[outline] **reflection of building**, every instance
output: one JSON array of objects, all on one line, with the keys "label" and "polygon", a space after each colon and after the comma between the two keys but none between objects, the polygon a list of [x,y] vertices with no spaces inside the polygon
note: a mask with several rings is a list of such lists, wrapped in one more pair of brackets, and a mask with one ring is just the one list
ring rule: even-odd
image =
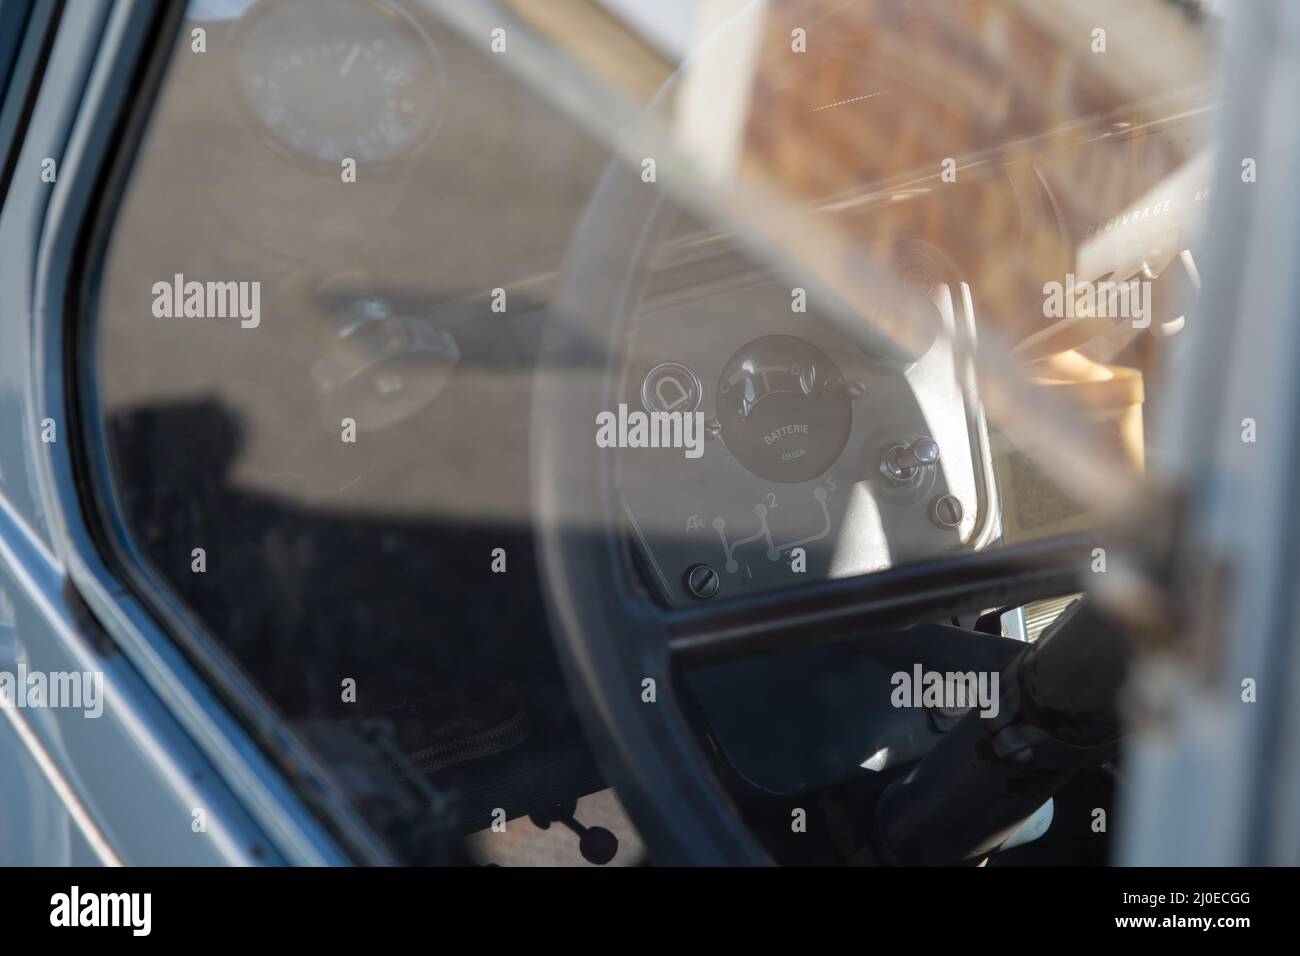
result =
[{"label": "reflection of building", "polygon": [[[916,217],[899,205],[866,220],[872,233],[903,229],[933,243],[957,260],[982,296],[983,315],[1017,337],[1041,327],[1041,285],[1073,264],[1075,244],[1094,224],[1120,212],[1189,157],[1183,133],[1134,136],[1133,132],[1158,117],[1141,103],[1159,97],[1160,116],[1181,111],[1186,91],[1206,84],[1210,65],[1204,28],[1165,0],[1038,3],[1028,0],[866,0],[782,0],[771,5],[753,87],[744,161],[749,169],[808,199],[919,180],[922,188],[960,187]],[[951,156],[961,168],[955,185],[940,180],[941,162]],[[795,30],[805,30],[806,53],[791,51]],[[964,163],[1002,156],[993,169]]]},{"label": "reflection of building", "polygon": [[[1128,324],[1083,319],[1058,322],[1044,316],[1043,285],[1085,268],[1079,279],[1127,278],[1144,267],[1156,274],[1178,255],[1199,207],[1193,206],[1198,174],[1179,174],[1207,138],[1202,116],[1212,69],[1206,25],[1166,0],[1094,0],[1045,3],[1028,0],[787,0],[771,4],[756,59],[741,166],[799,198],[861,213],[836,222],[851,244],[897,250],[900,236],[926,243],[954,262],[973,288],[983,336],[997,334],[1011,345],[1035,335],[1036,354],[1024,356],[1029,376],[1076,404],[1104,444],[1142,462],[1144,378],[1155,371],[1150,340]],[[1009,446],[997,453],[1008,537],[1048,535],[1082,521],[1040,470]],[[1111,218],[1146,221],[1149,206],[1160,210],[1174,226],[1082,244]]]},{"label": "reflection of building", "polygon": [[[1151,189],[1192,154],[1204,131],[1187,136],[1187,112],[1202,106],[1212,77],[1211,28],[1198,0],[682,0],[642,7],[629,0],[505,0],[509,10],[613,89],[644,104],[670,80],[678,58],[686,58],[674,93],[677,133],[702,171],[733,178],[738,165],[804,200],[896,186],[910,180],[923,187],[939,186],[940,163],[949,156],[962,165],[959,186],[985,180],[984,190],[948,190],[939,218],[916,223],[889,213],[923,235],[970,247],[949,250],[971,268],[970,277],[987,290],[1012,262],[1023,272],[1031,262],[1058,279],[1079,240]],[[1165,121],[1173,115],[1184,125],[1170,132]],[[1014,326],[1014,310],[999,319]],[[1066,236],[1055,235],[1058,218]]]}]

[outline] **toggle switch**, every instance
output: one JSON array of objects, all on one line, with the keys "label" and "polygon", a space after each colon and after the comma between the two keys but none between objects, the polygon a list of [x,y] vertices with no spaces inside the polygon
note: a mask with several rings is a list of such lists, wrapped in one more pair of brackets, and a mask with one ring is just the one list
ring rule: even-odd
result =
[{"label": "toggle switch", "polygon": [[928,437],[923,437],[905,445],[897,445],[889,449],[881,465],[881,471],[888,477],[898,481],[907,481],[913,478],[919,469],[930,467],[938,462],[940,455],[939,443]]}]

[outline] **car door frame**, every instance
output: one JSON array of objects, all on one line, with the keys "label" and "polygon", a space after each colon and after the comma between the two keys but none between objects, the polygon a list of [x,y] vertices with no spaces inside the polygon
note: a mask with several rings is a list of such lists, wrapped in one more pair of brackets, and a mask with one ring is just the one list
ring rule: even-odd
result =
[{"label": "car door frame", "polygon": [[[100,264],[86,254],[109,225],[102,213],[116,204],[183,15],[185,5],[157,0],[81,0],[60,18],[0,220],[0,242],[7,250],[0,273],[11,319],[0,327],[0,340],[27,358],[21,449],[38,507],[24,515],[0,492],[0,584],[11,581],[26,653],[49,670],[103,671],[106,685],[104,718],[91,723],[75,713],[50,709],[23,723],[19,736],[103,864],[328,864],[388,862],[391,854],[350,807],[329,777],[250,688],[251,705],[265,708],[251,727],[246,712],[237,716],[194,660],[107,565],[86,508],[88,488],[76,463],[80,435],[76,391],[86,356],[79,347],[77,321],[89,317]],[[42,181],[41,164],[54,159],[55,181]],[[54,441],[41,438],[44,421],[55,422]]]}]

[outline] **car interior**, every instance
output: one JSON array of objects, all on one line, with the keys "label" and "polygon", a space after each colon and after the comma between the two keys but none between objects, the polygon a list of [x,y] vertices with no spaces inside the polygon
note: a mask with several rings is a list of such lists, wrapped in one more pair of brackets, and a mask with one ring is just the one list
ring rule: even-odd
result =
[{"label": "car interior", "polygon": [[[78,390],[98,527],[112,564],[315,805],[334,792],[379,834],[392,862],[645,865],[726,859],[808,865],[931,862],[989,866],[1106,864],[1113,850],[1094,820],[1125,784],[1116,702],[1127,658],[1098,598],[1111,518],[1135,505],[1159,393],[1195,308],[1218,88],[1215,18],[1195,4],[1153,2],[1097,39],[1072,6],[983,0],[799,0],[704,5],[719,15],[667,39],[634,29],[636,4],[455,3],[438,0],[199,0],[178,14],[115,196],[99,209],[102,258],[77,335],[89,363]],[[895,690],[913,670],[1001,675],[1004,711],[1033,725],[1005,727],[989,760],[978,706],[899,706]],[[257,285],[257,317],[203,314],[216,282]],[[688,424],[656,448],[634,438],[636,415]],[[592,441],[604,419],[618,447]]]}]

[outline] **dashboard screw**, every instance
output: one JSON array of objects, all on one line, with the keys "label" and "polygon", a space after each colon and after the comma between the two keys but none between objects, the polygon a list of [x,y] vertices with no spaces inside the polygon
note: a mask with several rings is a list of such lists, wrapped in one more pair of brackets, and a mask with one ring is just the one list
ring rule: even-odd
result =
[{"label": "dashboard screw", "polygon": [[716,571],[706,564],[696,564],[688,569],[685,576],[686,587],[694,597],[705,600],[713,597],[718,593],[720,586],[720,579]]},{"label": "dashboard screw", "polygon": [[931,509],[931,517],[938,526],[945,528],[956,528],[960,523],[964,514],[964,510],[960,501],[956,496],[949,494],[938,496],[933,502]]}]

